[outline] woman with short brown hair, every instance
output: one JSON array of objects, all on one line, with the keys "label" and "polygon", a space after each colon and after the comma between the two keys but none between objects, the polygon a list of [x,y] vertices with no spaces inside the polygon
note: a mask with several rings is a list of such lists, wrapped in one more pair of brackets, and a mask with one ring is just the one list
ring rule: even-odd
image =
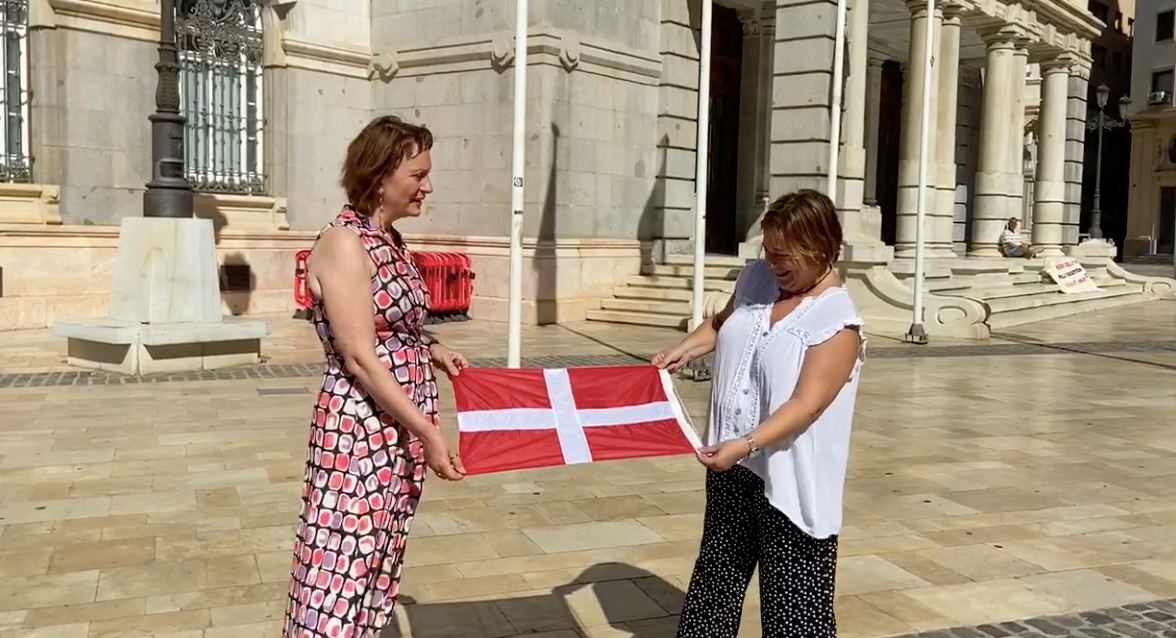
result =
[{"label": "woman with short brown hair", "polygon": [[843,235],[832,202],[823,194],[807,190],[782,196],[770,206],[762,222],[765,258],[748,264],[738,278],[732,298],[722,312],[700,326],[678,344],[654,356],[653,364],[672,371],[713,350],[715,359],[707,444],[697,456],[707,470],[707,502],[701,546],[677,630],[680,638],[733,638],[737,636],[745,591],[755,567],[759,566],[762,637],[833,638],[837,635],[833,607],[837,545],[852,418],[864,341],[860,334],[862,321],[834,269]]},{"label": "woman with short brown hair", "polygon": [[427,129],[388,115],[371,121],[348,146],[342,180],[350,204],[319,234],[311,253],[308,283],[314,297],[313,320],[326,357],[323,382],[314,409],[284,632],[286,638],[352,637],[373,638],[391,617],[396,602],[405,542],[421,493],[427,467],[443,479],[458,480],[465,474],[460,459],[439,429],[434,363],[453,376],[469,365],[463,356],[441,345],[422,331],[430,294],[393,222],[421,215],[423,200],[433,191],[430,179],[432,136]]}]

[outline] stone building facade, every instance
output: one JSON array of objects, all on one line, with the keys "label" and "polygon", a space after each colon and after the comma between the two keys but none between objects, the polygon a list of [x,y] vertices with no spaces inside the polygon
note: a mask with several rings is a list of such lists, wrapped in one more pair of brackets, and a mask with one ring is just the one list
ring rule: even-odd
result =
[{"label": "stone building facade", "polygon": [[[292,258],[340,208],[339,168],[347,142],[371,116],[395,112],[434,131],[435,192],[424,216],[403,228],[417,248],[468,252],[478,274],[474,316],[505,318],[513,75],[513,0],[186,0],[180,4],[182,48],[190,53],[184,100],[190,119],[188,176],[199,186],[197,213],[216,221],[221,262],[226,265],[225,308],[234,313],[289,311]],[[937,0],[930,16],[922,2],[851,0],[849,18],[838,204],[847,233],[843,259],[864,293],[900,315],[904,293],[894,274],[903,272],[913,251],[918,124],[923,50],[933,47],[931,202],[926,230],[930,256],[940,260],[999,256],[995,238],[1010,215],[1030,221],[1032,240],[1058,255],[1077,244],[1091,41],[1103,27],[1078,0]],[[531,0],[528,81],[524,317],[529,322],[578,320],[616,283],[669,255],[689,252],[693,223],[700,8],[699,0]],[[29,0],[23,37],[26,91],[22,156],[32,170],[0,186],[1,327],[45,326],[57,319],[102,315],[118,221],[141,213],[143,187],[150,177],[148,116],[153,107],[159,6],[143,0]],[[755,252],[757,220],[766,198],[800,187],[824,188],[829,138],[835,3],[830,0],[725,0],[716,3],[712,83],[707,250],[734,255]],[[943,313],[932,299],[931,310],[946,318],[977,312],[964,302],[944,301]],[[923,37],[927,19],[934,25],[932,42]]]},{"label": "stone building facade", "polygon": [[1135,25],[1134,64],[1132,75],[1130,116],[1132,144],[1130,166],[1130,189],[1126,253],[1131,256],[1176,255],[1176,79],[1176,2],[1161,1],[1141,4]]}]

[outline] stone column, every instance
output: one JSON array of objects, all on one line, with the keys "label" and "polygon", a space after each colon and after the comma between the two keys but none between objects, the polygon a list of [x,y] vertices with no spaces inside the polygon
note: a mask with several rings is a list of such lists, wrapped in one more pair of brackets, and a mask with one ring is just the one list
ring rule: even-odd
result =
[{"label": "stone column", "polygon": [[[869,15],[869,0],[854,0],[850,13],[848,65],[849,74],[844,101],[844,138],[839,184],[839,212],[844,232],[843,259],[848,262],[863,263],[886,263],[893,257],[893,250],[881,242],[881,214],[876,205],[867,205],[865,201],[865,186],[873,177],[868,148],[872,146],[876,156],[881,63],[871,66],[868,45]],[[869,97],[871,75],[875,76],[873,98]]]},{"label": "stone column", "polygon": [[1065,182],[1066,118],[1069,95],[1069,81],[1072,59],[1059,58],[1041,63],[1042,81],[1042,98],[1038,123],[1038,144],[1033,213],[1032,243],[1045,248],[1045,255],[1056,256],[1062,255],[1063,229],[1065,218]]},{"label": "stone column", "polygon": [[878,141],[880,129],[880,105],[882,74],[885,57],[874,53],[869,53],[867,63],[866,106],[864,126],[865,154],[864,205],[871,207],[877,207],[877,189]]},{"label": "stone column", "polygon": [[937,194],[935,206],[928,209],[928,256],[953,257],[954,214],[956,203],[957,177],[956,154],[956,131],[958,100],[961,17],[959,6],[947,5],[944,9],[943,25],[940,37],[938,80],[938,106],[936,118],[936,138],[935,155]]},{"label": "stone column", "polygon": [[760,105],[760,116],[766,124],[765,133],[761,141],[765,159],[762,165],[762,190],[756,194],[763,209],[763,200],[771,198],[773,192],[771,187],[772,171],[771,164],[773,104],[774,100],[776,29],[776,13],[770,8],[765,8],[761,23],[762,38],[761,42],[763,62],[760,68],[761,85],[764,89],[766,96]]},{"label": "stone column", "polygon": [[1065,166],[1066,195],[1066,210],[1063,233],[1063,246],[1072,247],[1078,244],[1083,175],[1084,147],[1087,131],[1087,101],[1090,67],[1086,63],[1075,66],[1070,76],[1067,112]]},{"label": "stone column", "polygon": [[739,132],[739,170],[736,207],[738,228],[742,238],[759,233],[755,226],[763,210],[762,200],[768,194],[768,147],[765,141],[770,138],[770,121],[772,50],[772,36],[767,33],[764,17],[753,11],[740,15],[744,34],[743,48]]},{"label": "stone column", "polygon": [[863,203],[866,166],[865,133],[867,71],[867,40],[869,9],[869,0],[854,0],[849,14],[847,67],[849,73],[846,83],[843,102],[843,130],[837,204],[845,235],[846,241],[870,239],[862,225],[860,215]]},{"label": "stone column", "polygon": [[1013,56],[1013,64],[1011,92],[1010,130],[1008,167],[1010,172],[1008,186],[1007,217],[1024,217],[1023,205],[1025,182],[1024,154],[1025,150],[1025,100],[1028,66],[1028,58],[1027,41],[1017,38]]},{"label": "stone column", "polygon": [[1000,232],[1007,220],[1008,176],[1012,171],[1008,167],[1011,115],[1011,92],[1014,69],[1015,33],[1010,30],[982,33],[986,47],[986,56],[980,128],[980,145],[977,165],[975,194],[969,242],[969,255],[989,257],[999,257],[998,243]]},{"label": "stone column", "polygon": [[[682,2],[663,0],[660,4],[660,19],[657,36],[665,64],[657,84],[658,112],[656,124],[655,182],[638,225],[638,238],[652,243],[652,261],[661,262],[667,254],[690,254],[693,246],[695,165],[698,81],[699,75],[697,32],[692,29],[690,6]],[[528,107],[528,118],[536,110]]]},{"label": "stone column", "polygon": [[[913,257],[915,252],[919,172],[918,166],[920,135],[920,120],[924,88],[931,91],[929,121],[927,183],[927,213],[935,210],[937,173],[935,164],[937,129],[936,125],[938,84],[937,57],[934,54],[930,78],[924,78],[923,60],[927,46],[937,52],[942,14],[937,5],[934,15],[928,17],[924,2],[908,2],[908,8],[912,13],[908,62],[902,110],[902,135],[900,145],[899,186],[895,252],[898,257]],[[926,19],[934,20],[932,42],[926,42]],[[930,234],[925,232],[924,239],[930,241]]]},{"label": "stone column", "polygon": [[[828,145],[831,133],[830,111],[831,87],[830,62],[833,58],[835,16],[837,8],[835,0],[777,0],[775,4],[777,31],[786,30],[787,37],[777,36],[774,49],[771,140],[771,193],[776,194],[804,188],[824,189],[828,167]],[[793,25],[809,25],[798,33]]]},{"label": "stone column", "polygon": [[[743,18],[743,81],[740,103],[740,166],[749,168],[740,168],[740,191],[736,205],[739,212],[741,239],[739,249],[740,257],[755,257],[760,255],[760,221],[763,217],[764,203],[771,197],[771,109],[773,105],[773,70],[775,66],[776,26],[776,13],[774,7],[763,7],[754,20]],[[748,67],[748,60],[752,55],[757,60],[754,67]],[[746,156],[754,156],[756,160],[748,164],[743,162]],[[744,127],[745,121],[754,122],[752,127]]]}]

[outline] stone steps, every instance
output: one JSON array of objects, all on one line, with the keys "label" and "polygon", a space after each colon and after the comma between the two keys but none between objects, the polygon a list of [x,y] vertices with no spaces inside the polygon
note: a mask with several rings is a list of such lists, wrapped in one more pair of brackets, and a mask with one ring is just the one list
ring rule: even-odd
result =
[{"label": "stone steps", "polygon": [[[1140,284],[1128,282],[1095,265],[1088,267],[1089,275],[1103,289],[1095,293],[1063,294],[1041,270],[1043,264],[1018,260],[960,260],[934,264],[928,268],[925,283],[927,293],[943,297],[958,297],[971,300],[985,306],[988,328],[997,329],[1134,303],[1147,299]],[[623,324],[685,329],[689,322],[693,267],[691,257],[678,255],[648,269],[646,274],[629,277],[623,286],[614,287],[611,298],[601,300],[599,308],[587,312],[587,320]],[[707,257],[705,289],[708,294],[733,291],[736,277],[747,260],[730,257]],[[890,270],[908,289],[914,276],[910,263],[894,262]]]},{"label": "stone steps", "polygon": [[[1054,283],[1026,283],[1002,286],[972,288],[957,294],[957,296],[966,296],[975,300],[987,301],[1017,298],[1034,298],[1047,297],[1051,298],[1060,295],[1066,297],[1065,293],[1061,293]],[[1109,291],[1117,290],[1130,285],[1120,280],[1108,278],[1104,279],[1096,279],[1095,283],[1104,290]]]},{"label": "stone steps", "polygon": [[[693,283],[691,278],[684,276],[646,275],[628,277],[625,282],[627,286],[688,290],[692,290]],[[704,291],[713,291],[730,292],[734,290],[735,281],[722,279],[704,279]]]},{"label": "stone steps", "polygon": [[688,289],[672,288],[647,287],[643,285],[615,286],[612,291],[614,297],[620,299],[637,299],[657,301],[668,301],[689,303],[692,298],[692,291]]},{"label": "stone steps", "polygon": [[[739,269],[743,267],[749,260],[733,256],[717,255],[707,255],[706,260],[706,266],[720,266]],[[693,257],[690,255],[668,255],[663,262],[664,265],[693,266]]]},{"label": "stone steps", "polygon": [[[693,285],[693,258],[689,255],[670,255],[661,263],[647,268],[644,274],[627,278],[624,286],[613,287],[613,298],[601,300],[599,309],[588,310],[587,319],[593,321],[683,329],[687,326],[690,314]],[[704,289],[705,293],[728,293],[733,292],[737,276],[748,260],[734,257],[708,255],[706,259]]]},{"label": "stone steps", "polygon": [[590,321],[669,328],[684,330],[688,323],[688,317],[682,316],[628,311],[600,310],[588,310],[586,318]]},{"label": "stone steps", "polygon": [[[688,265],[658,264],[647,270],[644,274],[656,276],[675,277],[693,277],[695,267]],[[704,267],[704,277],[708,279],[725,280],[733,281],[737,278],[742,266],[709,265]]]},{"label": "stone steps", "polygon": [[683,317],[689,316],[690,310],[689,302],[660,301],[636,299],[621,299],[614,298],[601,300],[601,309],[608,311],[620,311],[644,314],[652,314]]},{"label": "stone steps", "polygon": [[[972,282],[965,278],[939,277],[926,279],[924,290],[930,292],[938,294],[955,294],[981,287],[996,287],[1000,285],[1007,285],[1017,287],[1027,285],[1036,285],[1042,282],[1041,275],[1037,273],[1025,273],[1016,275],[1010,275],[1006,281],[998,284],[979,282]],[[910,285],[912,277],[901,277],[900,279]]]},{"label": "stone steps", "polygon": [[1037,300],[1017,300],[994,307],[989,303],[992,313],[986,322],[994,330],[1035,322],[1061,318],[1097,310],[1102,310],[1146,301],[1149,299],[1140,289],[1128,289],[1104,292],[1069,295],[1057,293],[1067,299]]}]

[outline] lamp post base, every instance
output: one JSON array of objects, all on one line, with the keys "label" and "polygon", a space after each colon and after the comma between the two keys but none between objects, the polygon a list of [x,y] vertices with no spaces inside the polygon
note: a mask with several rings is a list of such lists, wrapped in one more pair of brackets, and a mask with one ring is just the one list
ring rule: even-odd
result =
[{"label": "lamp post base", "polygon": [[916,345],[924,345],[928,343],[928,337],[923,324],[919,323],[918,324],[912,323],[907,332],[904,338],[906,342]]},{"label": "lamp post base", "polygon": [[681,377],[697,382],[709,381],[711,378],[711,369],[706,357],[700,357],[691,361],[681,372]]}]

